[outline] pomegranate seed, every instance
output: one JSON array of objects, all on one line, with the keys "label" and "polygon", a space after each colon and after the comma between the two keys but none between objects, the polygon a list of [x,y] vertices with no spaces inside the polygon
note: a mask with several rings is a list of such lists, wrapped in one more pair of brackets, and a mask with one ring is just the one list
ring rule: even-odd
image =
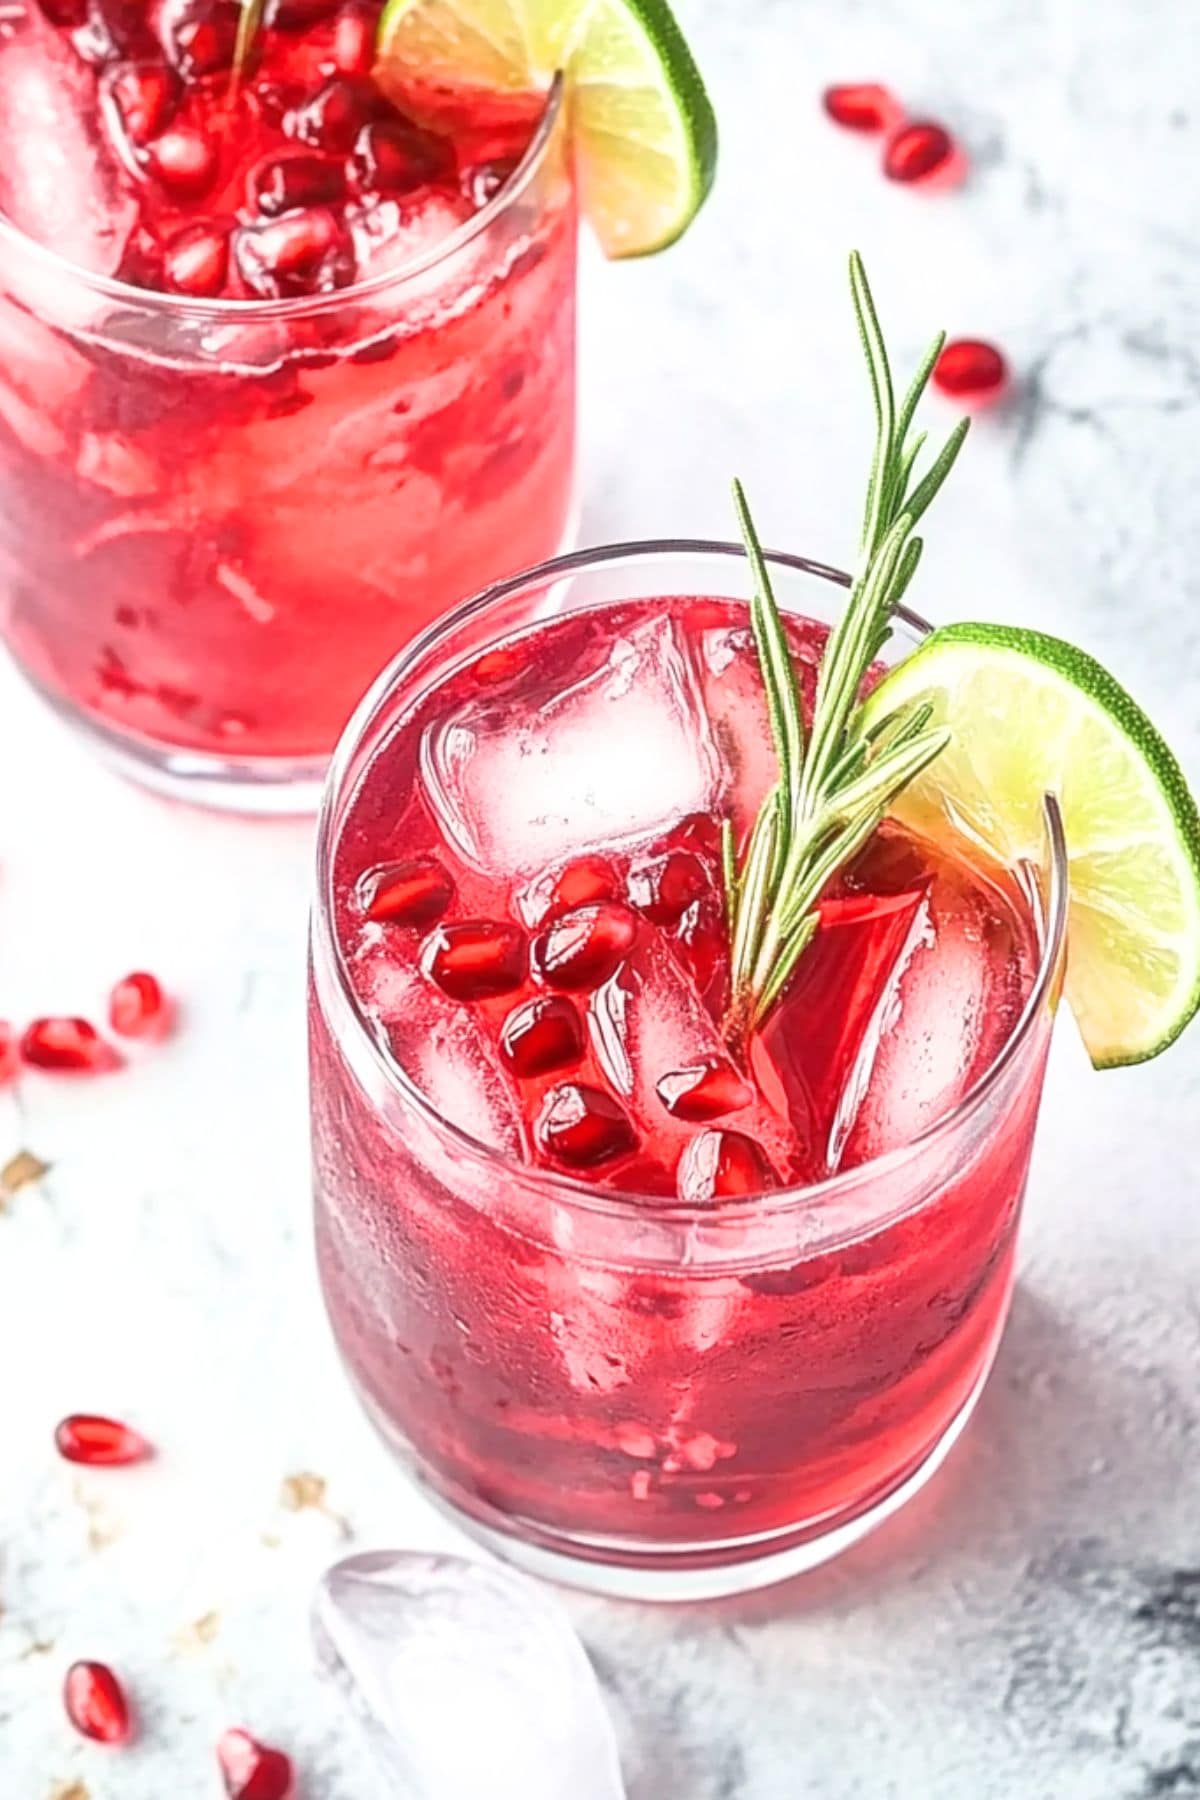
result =
[{"label": "pomegranate seed", "polygon": [[939,124],[928,122],[914,122],[902,126],[890,139],[884,154],[883,171],[888,180],[905,184],[919,183],[929,178],[948,164],[956,148],[948,132]]},{"label": "pomegranate seed", "polygon": [[63,1694],[65,1710],[72,1725],[83,1735],[98,1742],[114,1745],[127,1741],[131,1731],[129,1707],[120,1683],[110,1668],[103,1663],[91,1661],[78,1661],[71,1665],[65,1676]]},{"label": "pomegranate seed", "polygon": [[325,83],[312,98],[289,115],[288,124],[291,135],[318,148],[343,154],[350,151],[363,128],[380,114],[385,102],[372,86],[363,80],[336,76]]},{"label": "pomegranate seed", "polygon": [[667,1073],[656,1084],[656,1090],[666,1110],[673,1116],[689,1122],[707,1122],[744,1107],[753,1099],[753,1089],[728,1060],[713,1058],[695,1066]]},{"label": "pomegranate seed", "polygon": [[0,1020],[0,1083],[4,1083],[14,1077],[18,1071],[19,1063],[16,1034],[11,1024],[7,1021]]},{"label": "pomegranate seed", "polygon": [[210,138],[197,128],[187,125],[179,125],[163,133],[147,146],[144,153],[146,165],[162,184],[181,196],[198,197],[211,186],[217,173],[218,161],[216,149]]},{"label": "pomegranate seed", "polygon": [[280,218],[241,228],[235,235],[235,252],[240,273],[249,288],[267,298],[314,292],[324,292],[347,285],[354,277],[354,257],[338,220],[326,209],[313,209],[285,214]]},{"label": "pomegranate seed", "polygon": [[425,940],[420,961],[424,972],[449,996],[468,1001],[490,998],[512,991],[523,983],[526,971],[526,950],[524,936],[517,927],[501,922],[482,920],[441,926]]},{"label": "pomegranate seed", "polygon": [[64,1072],[96,1072],[113,1068],[120,1063],[116,1053],[87,1020],[75,1017],[42,1017],[30,1024],[21,1039],[20,1054],[25,1064],[45,1070]]},{"label": "pomegranate seed", "polygon": [[281,1751],[264,1745],[243,1729],[230,1729],[223,1733],[217,1744],[217,1758],[229,1800],[287,1800],[293,1791],[294,1775],[290,1759]]},{"label": "pomegranate seed", "polygon": [[556,876],[540,878],[522,893],[519,900],[522,913],[528,924],[542,924],[567,912],[598,901],[616,900],[619,889],[618,880],[610,864],[597,854],[577,858]]},{"label": "pomegranate seed", "polygon": [[448,165],[446,149],[440,140],[399,119],[368,123],[357,136],[351,161],[355,175],[363,186],[374,191],[406,192],[431,181],[446,173]]},{"label": "pomegranate seed", "polygon": [[240,12],[237,0],[182,0],[182,4],[169,4],[165,9],[161,28],[164,50],[171,64],[187,82],[230,66],[236,44]]},{"label": "pomegranate seed", "polygon": [[252,179],[253,198],[259,210],[271,218],[290,210],[337,200],[344,198],[346,186],[344,171],[340,164],[309,155],[275,158],[260,167]]},{"label": "pomegranate seed", "polygon": [[500,1035],[500,1052],[505,1062],[520,1077],[526,1079],[577,1064],[585,1051],[583,1027],[575,1006],[564,996],[536,998],[517,1007],[505,1018]]},{"label": "pomegranate seed", "polygon": [[115,984],[109,996],[109,1022],[114,1031],[129,1037],[147,1037],[161,1033],[169,1022],[169,1003],[160,983],[154,975],[146,972],[134,972]]},{"label": "pomegranate seed", "polygon": [[822,99],[824,110],[833,121],[844,128],[862,133],[878,133],[898,123],[901,116],[901,106],[887,88],[877,83],[851,83],[834,85],[825,89]]},{"label": "pomegranate seed", "polygon": [[339,11],[335,23],[332,53],[334,64],[340,73],[350,76],[367,76],[373,66],[375,51],[375,25],[371,15],[358,6],[348,6]]},{"label": "pomegranate seed", "polygon": [[413,926],[427,926],[443,915],[454,898],[455,890],[451,877],[435,859],[415,859],[379,865],[361,876],[358,886],[358,902],[366,916],[374,920]]},{"label": "pomegranate seed", "polygon": [[218,296],[225,287],[229,263],[229,231],[204,223],[198,223],[184,228],[170,240],[164,254],[164,277],[169,286],[182,293],[201,298]]},{"label": "pomegranate seed", "polygon": [[476,208],[481,208],[490,202],[508,182],[518,165],[518,158],[504,158],[478,164],[464,171],[461,181],[462,190]]},{"label": "pomegranate seed", "polygon": [[568,1167],[591,1167],[627,1154],[637,1147],[637,1137],[629,1118],[615,1100],[601,1089],[585,1084],[564,1084],[550,1091],[545,1098],[535,1126],[536,1141],[544,1153]]},{"label": "pomegranate seed", "polygon": [[124,63],[106,72],[102,91],[107,102],[117,113],[122,129],[132,144],[142,148],[163,130],[175,108],[179,92],[176,77],[166,67]]},{"label": "pomegranate seed", "polygon": [[1004,357],[993,345],[981,340],[961,339],[949,342],[943,349],[933,370],[932,381],[937,388],[967,405],[981,405],[995,399],[1006,384],[1008,371]]},{"label": "pomegranate seed", "polygon": [[54,1436],[58,1452],[67,1461],[88,1466],[124,1466],[145,1459],[150,1453],[150,1446],[142,1436],[126,1424],[100,1415],[79,1413],[67,1416],[56,1426]]},{"label": "pomegranate seed", "polygon": [[580,907],[556,919],[539,933],[531,947],[531,967],[536,977],[550,987],[565,990],[585,990],[595,988],[610,977],[627,955],[637,934],[637,920],[625,906],[611,901]]},{"label": "pomegranate seed", "polygon": [[699,858],[689,851],[673,850],[665,854],[635,864],[630,870],[627,881],[627,893],[630,903],[654,923],[666,925],[675,923],[692,903],[701,898],[710,886],[709,874]]},{"label": "pomegranate seed", "polygon": [[769,1190],[778,1185],[776,1174],[759,1145],[745,1134],[730,1129],[711,1129],[700,1132],[685,1148],[676,1174],[679,1197],[687,1204],[702,1204],[718,1198],[743,1197]]},{"label": "pomegranate seed", "polygon": [[130,284],[152,289],[161,288],[163,279],[163,257],[161,245],[152,233],[140,227],[134,230],[126,244],[117,273],[119,279]]}]

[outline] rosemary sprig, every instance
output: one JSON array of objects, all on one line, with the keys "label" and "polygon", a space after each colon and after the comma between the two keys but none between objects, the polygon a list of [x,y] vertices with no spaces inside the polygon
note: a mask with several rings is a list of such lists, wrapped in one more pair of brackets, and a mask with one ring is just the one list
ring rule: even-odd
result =
[{"label": "rosemary sprig", "polygon": [[871,382],[877,428],[866,499],[859,563],[845,606],[828,638],[820,666],[811,728],[805,733],[798,683],[763,552],[740,483],[734,483],[734,499],[752,578],[751,620],[780,777],[762,803],[739,860],[731,822],[724,822],[722,847],[731,949],[732,999],[726,1030],[732,1044],[741,1045],[782,994],[818,927],[817,903],[829,882],[869,840],[894,797],[945,748],[949,733],[932,725],[929,707],[891,715],[867,733],[856,724],[863,680],[890,635],[892,618],[919,565],[923,540],[913,532],[950,471],[969,427],[962,418],[922,477],[913,479],[926,434],[911,434],[917,408],[944,342],[944,332],[934,337],[898,407],[883,336],[860,256],[850,256],[851,294]]},{"label": "rosemary sprig", "polygon": [[266,11],[267,0],[241,0],[239,18],[232,61],[231,82],[231,93],[236,93],[248,69]]}]

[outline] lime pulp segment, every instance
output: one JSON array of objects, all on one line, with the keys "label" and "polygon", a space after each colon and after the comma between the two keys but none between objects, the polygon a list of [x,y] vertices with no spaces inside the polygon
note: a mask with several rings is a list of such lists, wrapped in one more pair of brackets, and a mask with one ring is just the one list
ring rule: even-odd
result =
[{"label": "lime pulp segment", "polygon": [[685,230],[709,191],[715,170],[717,139],[715,119],[695,62],[665,0],[389,0],[379,23],[377,72],[383,85],[401,96],[408,82],[442,89],[515,93],[544,89],[560,68],[567,78],[572,131],[583,207],[608,256],[645,255],[666,247]]}]

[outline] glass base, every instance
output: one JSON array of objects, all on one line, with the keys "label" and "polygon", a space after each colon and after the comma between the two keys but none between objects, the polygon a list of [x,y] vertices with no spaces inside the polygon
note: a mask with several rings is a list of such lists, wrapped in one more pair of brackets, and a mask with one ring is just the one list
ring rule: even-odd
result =
[{"label": "glass base", "polygon": [[848,1550],[906,1505],[935,1476],[966,1427],[986,1383],[993,1357],[989,1355],[967,1400],[922,1461],[891,1489],[855,1515],[804,1523],[766,1534],[676,1548],[657,1542],[603,1541],[573,1538],[523,1518],[503,1514],[476,1497],[448,1488],[414,1460],[368,1401],[367,1411],[393,1449],[399,1449],[433,1504],[476,1541],[526,1572],[568,1586],[614,1598],[664,1603],[685,1603],[732,1596],[771,1586],[811,1570]]}]

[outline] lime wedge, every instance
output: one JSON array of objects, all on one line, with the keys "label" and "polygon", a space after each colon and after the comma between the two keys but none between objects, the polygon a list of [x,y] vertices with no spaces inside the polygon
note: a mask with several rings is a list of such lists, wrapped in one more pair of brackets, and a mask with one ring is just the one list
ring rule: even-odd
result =
[{"label": "lime wedge", "polygon": [[1173,755],[1152,723],[1116,681],[1087,654],[1057,639],[1031,630],[960,623],[936,631],[870,695],[862,720],[867,726],[894,710],[927,701],[953,734],[950,745],[895,801],[894,812],[907,825],[936,839],[962,831],[1006,864],[1046,862],[1041,797],[1054,792],[1063,814],[1070,869],[1069,951],[1066,993],[1093,1062],[1101,1068],[1147,1060],[1172,1043],[1200,1007],[1200,816]]},{"label": "lime wedge", "polygon": [[566,72],[582,205],[608,256],[623,257],[652,253],[669,245],[685,230],[710,190],[715,169],[717,137],[715,118],[691,54],[665,0],[388,0],[378,27],[376,76],[385,89],[401,98],[410,87],[517,94],[546,89],[557,70]]}]

